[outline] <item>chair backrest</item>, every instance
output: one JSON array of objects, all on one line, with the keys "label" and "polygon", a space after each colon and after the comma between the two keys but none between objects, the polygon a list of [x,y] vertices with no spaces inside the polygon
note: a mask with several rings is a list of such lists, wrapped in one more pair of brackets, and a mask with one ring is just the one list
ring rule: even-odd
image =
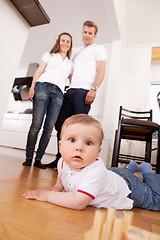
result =
[{"label": "chair backrest", "polygon": [[120,106],[119,119],[120,120],[124,118],[138,119],[141,120],[152,121],[152,110],[148,111],[134,111],[123,108],[121,107],[123,106]]}]

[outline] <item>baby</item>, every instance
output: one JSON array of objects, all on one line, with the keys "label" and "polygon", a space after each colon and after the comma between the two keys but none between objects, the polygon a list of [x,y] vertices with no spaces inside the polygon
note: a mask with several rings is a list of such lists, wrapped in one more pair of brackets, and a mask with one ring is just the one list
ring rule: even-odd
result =
[{"label": "baby", "polygon": [[[131,161],[127,168],[111,168],[107,169],[99,156],[101,150],[101,146],[103,138],[103,131],[99,122],[92,117],[86,114],[78,114],[72,116],[65,121],[62,127],[61,135],[61,139],[59,143],[60,150],[62,157],[58,163],[58,175],[56,184],[52,187],[48,188],[42,188],[22,194],[27,199],[34,199],[47,202],[64,207],[79,210],[86,208],[89,205],[99,208],[104,208],[113,207],[117,209],[123,209],[128,210],[133,208],[131,207],[139,207],[152,210],[160,211],[160,175],[153,173],[150,164],[144,162],[139,165],[135,162]],[[142,171],[144,182],[141,181],[138,177],[133,174],[137,171]]]}]

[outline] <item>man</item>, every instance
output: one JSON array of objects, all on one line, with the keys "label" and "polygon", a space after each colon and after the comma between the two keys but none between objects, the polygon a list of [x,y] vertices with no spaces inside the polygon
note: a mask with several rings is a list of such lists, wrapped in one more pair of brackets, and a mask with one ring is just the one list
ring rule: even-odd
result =
[{"label": "man", "polygon": [[[96,45],[94,42],[98,31],[98,27],[93,21],[87,21],[83,23],[82,40],[85,47],[73,57],[73,72],[70,78],[70,86],[68,90],[64,96],[64,98],[60,113],[56,123],[55,127],[57,131],[57,140],[59,141],[60,137],[61,127],[64,121],[69,117],[73,115],[83,113],[88,115],[91,105],[94,101],[96,97],[96,92],[102,82],[104,77],[107,55],[106,51],[104,47],[100,45]],[[61,155],[58,150],[58,152],[54,161],[48,164],[44,164],[45,167],[53,168],[57,168],[57,163]]]}]

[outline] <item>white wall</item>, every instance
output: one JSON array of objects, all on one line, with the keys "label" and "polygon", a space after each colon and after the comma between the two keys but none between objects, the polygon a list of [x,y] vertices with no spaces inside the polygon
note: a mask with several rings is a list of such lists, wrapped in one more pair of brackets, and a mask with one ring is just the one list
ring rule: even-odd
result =
[{"label": "white wall", "polygon": [[160,1],[158,0],[126,0],[126,4],[127,30],[127,40],[128,44],[147,43],[152,43],[158,41],[160,38]]},{"label": "white wall", "polygon": [[110,167],[110,163],[111,163],[113,149],[114,133],[115,129],[117,126],[117,120],[115,116],[116,116],[118,111],[117,109],[118,103],[117,98],[118,100],[118,91],[119,71],[120,56],[121,50],[121,41],[116,41],[114,42],[113,42],[111,51],[110,56],[111,56],[109,60],[110,62],[108,72],[107,87],[105,90],[105,94],[102,96],[104,97],[103,102],[104,106],[103,115],[103,120],[102,124],[104,132],[104,140],[102,146],[102,150],[100,155],[106,165],[106,166]]},{"label": "white wall", "polygon": [[89,114],[93,116],[102,123],[103,121],[103,115],[105,107],[106,92],[107,90],[108,83],[108,79],[110,68],[111,59],[112,55],[112,48],[113,44],[106,44],[105,46],[107,53],[106,69],[104,79],[97,92],[96,97],[96,98],[91,106],[91,110],[90,110]]},{"label": "white wall", "polygon": [[30,27],[29,26],[10,1],[2,0],[0,2],[1,15],[0,13],[0,30],[1,34],[0,41],[0,51],[1,55],[0,62],[1,69],[0,74],[0,81],[1,85],[0,92],[0,125],[1,123],[7,106],[10,93],[15,76],[21,59],[22,54],[28,35]]},{"label": "white wall", "polygon": [[126,0],[113,0],[114,2],[115,10],[117,18],[117,20],[119,27],[120,34],[123,46],[126,42],[126,23],[127,25],[126,16]]},{"label": "white wall", "polygon": [[121,79],[120,84],[119,90],[121,94],[120,104],[126,107],[127,108],[138,110],[143,110],[148,109],[149,105],[149,91],[150,81],[149,77],[150,77],[149,73],[150,67],[150,49],[148,44],[143,44],[145,45],[140,45],[126,46],[123,50],[121,58],[121,64],[120,62],[121,67],[120,78]]}]

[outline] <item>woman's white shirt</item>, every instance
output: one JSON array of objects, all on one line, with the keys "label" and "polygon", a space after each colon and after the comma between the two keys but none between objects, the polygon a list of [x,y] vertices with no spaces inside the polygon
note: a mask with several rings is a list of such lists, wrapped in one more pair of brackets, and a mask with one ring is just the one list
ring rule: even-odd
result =
[{"label": "woman's white shirt", "polygon": [[71,73],[72,69],[72,61],[67,58],[69,57],[67,57],[63,60],[60,54],[59,53],[55,53],[51,54],[48,52],[46,52],[42,57],[42,61],[44,61],[47,65],[45,69],[45,72],[41,75],[37,81],[38,82],[48,82],[54,84],[60,88],[63,93],[64,91],[66,81]]}]

